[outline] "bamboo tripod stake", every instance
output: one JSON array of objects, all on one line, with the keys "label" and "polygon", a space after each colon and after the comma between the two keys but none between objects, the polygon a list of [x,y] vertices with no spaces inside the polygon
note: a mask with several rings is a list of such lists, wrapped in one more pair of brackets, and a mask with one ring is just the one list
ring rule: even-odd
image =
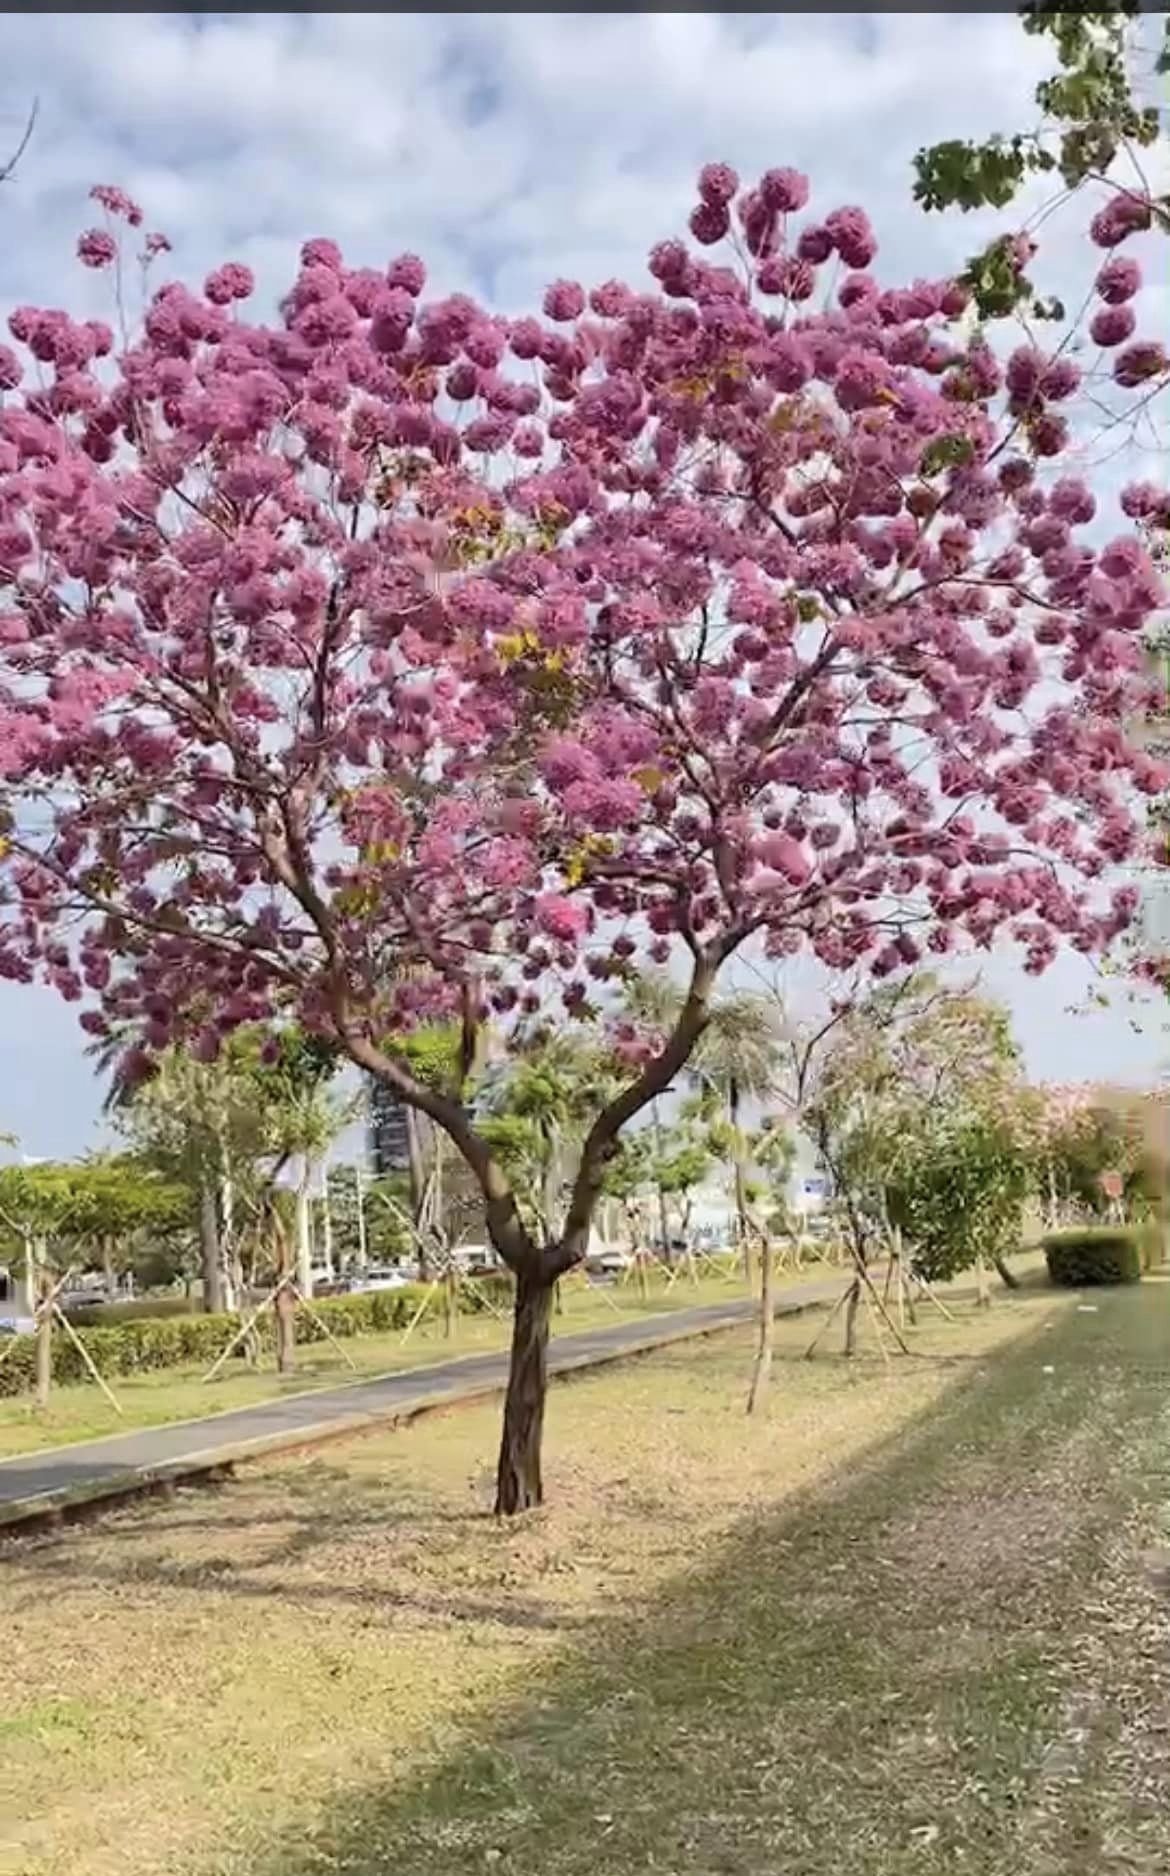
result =
[{"label": "bamboo tripod stake", "polygon": [[[86,1369],[112,1407],[122,1417],[124,1411],[115,1395],[100,1373],[89,1351],[57,1301],[57,1297],[73,1273],[72,1266],[34,1306],[32,1334],[34,1338],[40,1332],[46,1313],[61,1326],[77,1350]],[[0,1366],[21,1337],[14,1334],[0,1346]]]},{"label": "bamboo tripod stake", "polygon": [[325,1337],[336,1349],[352,1372],[357,1372],[357,1366],[347,1350],[330,1329],[326,1321],[300,1289],[292,1272],[287,1272],[271,1289],[248,1318],[244,1320],[203,1379],[204,1385],[214,1379],[229,1358],[251,1333],[266,1309],[271,1308],[275,1310],[279,1296],[286,1290],[290,1291],[296,1303],[300,1304]]}]

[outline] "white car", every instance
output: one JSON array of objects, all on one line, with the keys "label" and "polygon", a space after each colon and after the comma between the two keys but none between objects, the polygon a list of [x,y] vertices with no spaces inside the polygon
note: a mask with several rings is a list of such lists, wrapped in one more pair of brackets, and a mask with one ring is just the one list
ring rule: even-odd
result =
[{"label": "white car", "polygon": [[620,1276],[632,1267],[634,1260],[631,1252],[619,1246],[595,1241],[586,1256],[585,1263],[587,1269],[600,1274],[615,1276]]},{"label": "white car", "polygon": [[392,1267],[367,1270],[353,1281],[354,1292],[388,1291],[406,1287],[409,1280],[400,1270]]}]

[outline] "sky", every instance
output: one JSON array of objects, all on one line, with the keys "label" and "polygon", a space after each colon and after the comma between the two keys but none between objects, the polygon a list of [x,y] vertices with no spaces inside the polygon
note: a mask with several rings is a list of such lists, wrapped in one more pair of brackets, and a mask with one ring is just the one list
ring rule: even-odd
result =
[{"label": "sky", "polygon": [[[85,275],[72,260],[77,233],[95,219],[86,192],[95,181],[121,184],[174,243],[168,274],[195,280],[226,258],[249,262],[270,305],[289,282],[304,238],[331,235],[353,265],[378,265],[407,248],[425,256],[434,292],[468,289],[507,313],[528,310],[553,277],[641,279],[650,242],[682,229],[700,164],[725,159],[747,176],[784,163],[810,173],[814,207],[866,206],[882,243],[876,271],[892,283],[937,276],[974,251],[993,223],[986,217],[924,217],[910,198],[913,151],[939,138],[1029,125],[1032,90],[1048,59],[1010,13],[692,14],[5,14],[0,17],[0,156],[15,144],[33,98],[39,105],[34,135],[17,173],[0,194],[0,315],[22,301],[107,313],[105,276]],[[1170,1057],[1160,1011],[1151,1003],[1070,1014],[1092,988],[1089,967],[1069,956],[1038,982],[998,955],[983,964],[983,988],[1009,1002],[1031,1074],[1040,1079],[1149,1081]],[[26,1154],[64,1156],[94,1145],[99,1095],[73,1011],[47,991],[0,985],[0,1130],[16,1133]],[[1085,254],[1075,225],[1053,218],[1044,252],[1046,286],[1075,293]]]}]

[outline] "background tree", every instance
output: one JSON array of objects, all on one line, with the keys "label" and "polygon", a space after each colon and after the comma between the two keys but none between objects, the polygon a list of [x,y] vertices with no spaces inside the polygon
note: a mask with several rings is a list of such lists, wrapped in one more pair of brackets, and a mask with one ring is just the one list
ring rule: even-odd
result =
[{"label": "background tree", "polygon": [[[859,207],[807,216],[808,180],[777,168],[746,189],[725,164],[704,167],[690,234],[651,251],[656,293],[555,281],[538,318],[500,319],[460,294],[422,304],[423,264],[402,255],[384,273],[348,267],[332,240],[309,241],[276,325],[248,319],[252,275],[237,263],[155,291],[129,344],[99,322],[25,306],[11,314],[0,437],[7,475],[0,543],[0,714],[4,972],[51,982],[95,1031],[130,1026],[132,1076],[181,1039],[208,1065],[235,1029],[297,1020],[442,1128],[480,1183],[491,1240],[518,1280],[498,1483],[504,1513],[538,1502],[551,1289],[583,1257],[618,1135],[677,1079],[707,1027],[720,972],[745,945],[887,977],[929,950],[1012,938],[1036,971],[1065,943],[1104,949],[1132,918],[1137,894],[1100,878],[1144,838],[1132,806],[1162,775],[1121,731],[1148,693],[1134,650],[1160,596],[1140,539],[1073,539],[1095,510],[1091,492],[1060,472],[1076,363],[1035,351],[1006,371],[962,322],[968,294],[950,281],[884,289],[870,271],[877,243]],[[589,1124],[559,1236],[535,1238],[468,1099],[489,1020],[505,1044],[558,994],[569,1017],[605,1025],[625,1079]],[[671,1032],[648,1039],[613,1007],[613,987],[637,959],[675,968],[685,992]],[[435,1019],[458,1026],[459,1070],[451,1091],[435,1091],[387,1041]],[[94,192],[110,223],[81,237],[83,262],[111,266],[143,217],[116,187]],[[1164,356],[1153,342],[1121,375],[1134,389]],[[841,265],[838,303],[813,312],[827,267]]]},{"label": "background tree", "polygon": [[579,1035],[541,1030],[518,1045],[522,1052],[490,1080],[480,1103],[479,1131],[496,1150],[511,1179],[531,1229],[545,1240],[557,1238],[588,1125],[615,1079],[612,1064],[591,1040]]},{"label": "background tree", "polygon": [[[744,1106],[765,1103],[776,1093],[780,1063],[780,1047],[775,1007],[765,998],[750,992],[734,992],[713,998],[704,1030],[687,1063],[687,1079],[707,1095],[704,1117],[710,1125],[715,1119],[715,1106],[721,1110],[722,1127],[712,1127],[710,1145],[727,1160],[732,1176],[737,1234],[749,1282],[752,1274],[751,1244],[756,1231],[748,1202],[750,1151]],[[635,980],[626,995],[633,1016],[667,1033],[676,1025],[684,1001],[681,989],[662,973],[648,973]]]},{"label": "background tree", "polygon": [[946,1280],[974,1266],[978,1281],[977,1301],[987,1305],[986,1268],[994,1263],[1012,1288],[1015,1283],[1005,1257],[1021,1247],[1025,1203],[1034,1185],[1035,1165],[1028,1127],[1007,1103],[991,1106],[974,1104],[953,1109],[940,1108],[912,1133],[895,1162],[885,1189],[888,1215],[904,1234],[910,1248],[912,1268],[931,1281]]},{"label": "background tree", "polygon": [[[927,210],[1007,208],[1034,177],[1048,177],[1058,189],[1036,213],[1036,224],[1080,192],[1112,193],[1100,231],[1116,237],[1099,244],[1113,246],[1130,233],[1153,226],[1170,233],[1170,199],[1153,195],[1140,155],[1163,135],[1157,97],[1170,66],[1170,18],[1132,6],[1063,11],[1040,3],[1019,9],[1024,32],[1051,40],[1058,68],[1035,87],[1038,122],[1030,129],[994,134],[980,143],[956,137],[919,151],[915,159],[915,196]],[[1017,312],[1062,320],[1065,314],[1059,302],[1040,299],[1026,269],[1036,247],[1026,231],[1001,234],[972,259],[963,277],[983,318],[994,318]]]},{"label": "background tree", "polygon": [[69,1166],[47,1162],[30,1165],[7,1165],[0,1168],[0,1225],[16,1252],[27,1305],[36,1323],[35,1397],[37,1408],[47,1407],[51,1395],[53,1314],[51,1300],[64,1270],[61,1264],[62,1244],[77,1214],[77,1201]]},{"label": "background tree", "polygon": [[[892,1229],[903,1222],[892,1204],[892,1193],[915,1180],[933,1192],[931,1167],[936,1156],[951,1169],[944,1175],[956,1186],[989,1166],[991,1117],[1009,1111],[1023,1115],[1020,1062],[1005,1011],[963,987],[946,986],[929,972],[916,972],[844,1009],[826,1037],[805,1109],[823,1163],[831,1172],[859,1282],[869,1261],[882,1249],[898,1253]],[[966,1238],[956,1220],[954,1245],[947,1255],[954,1269],[976,1259],[989,1236],[973,1230]],[[856,1305],[846,1315],[847,1347],[851,1347]],[[998,1237],[988,1256],[999,1256],[1001,1245]],[[1020,1151],[1031,1154],[1030,1134]]]},{"label": "background tree", "polygon": [[133,1269],[135,1252],[144,1235],[148,1242],[167,1238],[179,1228],[188,1210],[188,1196],[182,1187],[167,1181],[139,1156],[130,1154],[101,1154],[86,1159],[64,1172],[73,1198],[67,1222],[67,1235],[87,1265],[94,1264],[103,1271],[108,1301],[116,1298],[119,1274]]}]

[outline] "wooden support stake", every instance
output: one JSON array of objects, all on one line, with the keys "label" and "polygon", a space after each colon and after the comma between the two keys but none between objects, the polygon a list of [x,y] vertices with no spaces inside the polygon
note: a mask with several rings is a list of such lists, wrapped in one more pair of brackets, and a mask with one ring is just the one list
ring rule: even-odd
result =
[{"label": "wooden support stake", "polygon": [[[345,1347],[334,1334],[323,1317],[299,1288],[294,1280],[291,1284],[294,1299],[303,1306],[307,1314],[317,1325],[328,1340],[337,1350],[352,1372],[358,1372],[357,1365]],[[277,1291],[274,1290],[269,1300],[274,1304]]]},{"label": "wooden support stake", "polygon": [[880,1352],[887,1367],[891,1358],[882,1335],[875,1304],[875,1298],[880,1303],[872,1284],[867,1285],[863,1283],[861,1289]]},{"label": "wooden support stake", "polygon": [[429,1305],[438,1286],[438,1279],[433,1279],[428,1285],[417,1307],[400,1340],[399,1346],[404,1346],[418,1324]]},{"label": "wooden support stake", "polygon": [[119,1402],[99,1372],[88,1350],[65,1314],[55,1302],[50,1303],[53,1314],[74,1344],[91,1376],[119,1416],[123,1416],[123,1410]]},{"label": "wooden support stake", "polygon": [[817,1346],[827,1333],[832,1324],[852,1293],[854,1285],[852,1280],[835,1302],[832,1309],[814,1338],[805,1352],[804,1359],[811,1359]]},{"label": "wooden support stake", "polygon": [[292,1272],[286,1274],[261,1302],[249,1317],[244,1320],[233,1337],[217,1358],[212,1367],[203,1378],[203,1384],[209,1383],[219,1372],[229,1358],[250,1334],[266,1309],[274,1305],[277,1294],[292,1282]]}]

